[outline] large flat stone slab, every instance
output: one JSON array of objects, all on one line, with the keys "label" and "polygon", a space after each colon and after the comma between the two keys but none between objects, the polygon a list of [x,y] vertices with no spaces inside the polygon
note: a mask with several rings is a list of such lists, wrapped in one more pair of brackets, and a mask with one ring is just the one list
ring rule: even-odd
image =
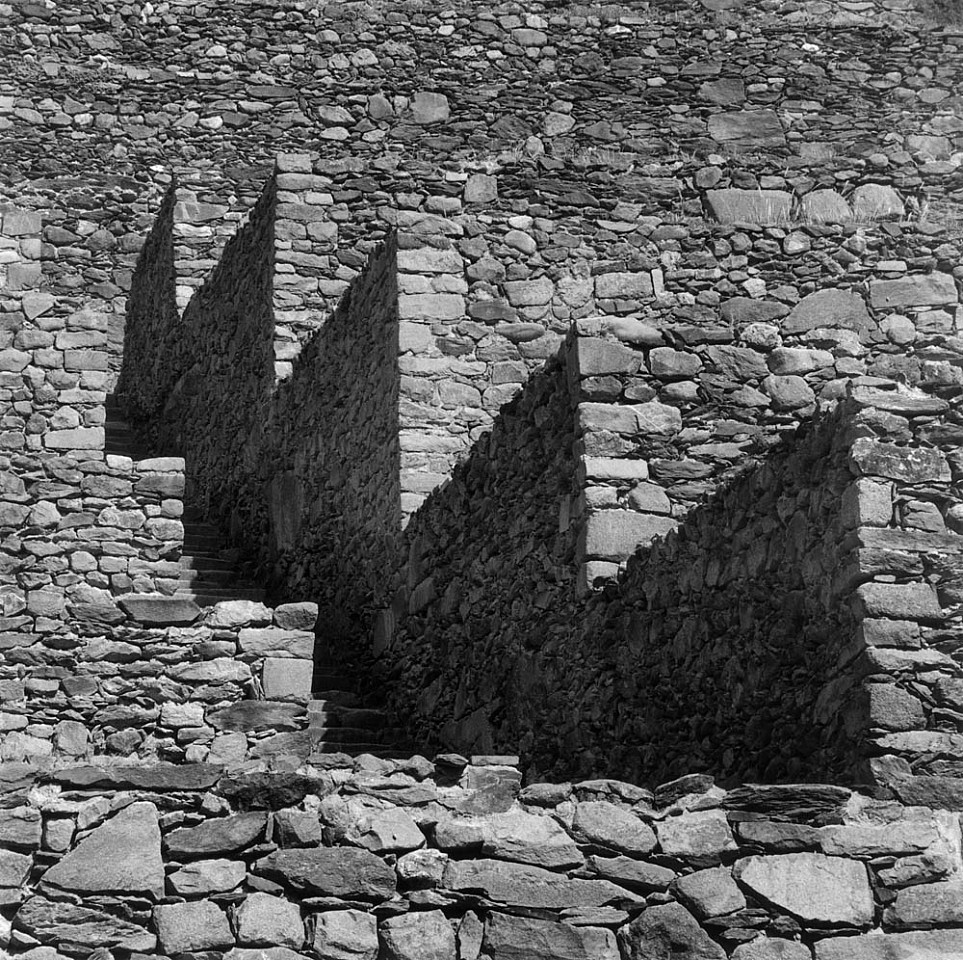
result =
[{"label": "large flat stone slab", "polygon": [[155,935],[139,925],[125,921],[102,911],[69,903],[51,901],[39,895],[27,900],[17,913],[16,920],[21,927],[43,944],[58,946],[66,942],[96,948],[118,948],[128,951],[153,952],[157,944]]},{"label": "large flat stone slab", "polygon": [[813,853],[793,853],[781,855],[748,857],[737,862],[733,873],[740,882],[766,901],[813,925],[867,927],[873,922],[874,903],[865,865],[859,861]]},{"label": "large flat stone slab", "polygon": [[256,862],[254,872],[299,891],[343,898],[383,901],[394,895],[396,887],[396,873],[382,859],[366,850],[344,847],[279,850]]},{"label": "large flat stone slab", "polygon": [[52,772],[49,776],[51,780],[64,786],[85,789],[99,788],[105,791],[117,791],[127,789],[139,789],[155,791],[192,791],[208,789],[216,783],[223,768],[214,764],[182,764],[158,763],[143,767],[125,766],[106,767],[88,766],[74,767]]},{"label": "large flat stone slab", "polygon": [[735,143],[747,146],[785,145],[785,133],[776,113],[771,110],[742,110],[715,114],[708,119],[708,134],[719,143]]},{"label": "large flat stone slab", "polygon": [[874,309],[899,309],[913,307],[939,306],[957,303],[959,298],[955,282],[949,273],[934,273],[891,280],[877,280],[870,283],[870,302]]},{"label": "large flat stone slab", "polygon": [[496,902],[525,907],[559,909],[570,907],[596,907],[619,902],[636,902],[639,898],[628,891],[606,880],[569,879],[563,875],[537,867],[494,860],[482,859],[471,861],[452,861],[446,867],[442,887],[453,891],[476,893]]},{"label": "large flat stone slab", "polygon": [[144,894],[158,901],[165,895],[165,877],[157,808],[150,802],[139,802],[130,805],[97,828],[74,849],[47,870],[42,879],[43,885],[83,894]]},{"label": "large flat stone slab", "polygon": [[173,597],[132,596],[122,598],[119,602],[123,610],[133,619],[146,626],[188,625],[195,622],[200,615],[201,609],[193,600]]},{"label": "large flat stone slab", "polygon": [[165,839],[165,849],[172,855],[178,857],[206,856],[231,853],[241,850],[263,837],[267,819],[266,812],[251,812],[207,820],[194,827],[174,829]]},{"label": "large flat stone slab", "polygon": [[853,291],[837,289],[823,289],[810,294],[798,302],[782,325],[784,333],[791,334],[803,333],[818,328],[837,328],[850,329],[862,334],[874,325],[864,301],[859,294]]},{"label": "large flat stone slab", "polygon": [[729,224],[740,222],[747,222],[767,226],[783,224],[789,222],[792,198],[790,192],[774,190],[749,190],[733,188],[707,191],[706,198],[710,214],[720,223]]}]

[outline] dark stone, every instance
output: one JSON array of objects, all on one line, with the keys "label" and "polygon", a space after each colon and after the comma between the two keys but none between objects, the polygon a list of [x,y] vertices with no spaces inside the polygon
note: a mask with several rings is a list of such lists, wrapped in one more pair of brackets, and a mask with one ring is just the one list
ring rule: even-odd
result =
[{"label": "dark stone", "polygon": [[52,772],[49,779],[66,787],[81,789],[100,789],[106,791],[118,791],[128,789],[167,791],[184,791],[207,790],[216,783],[223,768],[213,764],[188,764],[178,765],[166,763],[158,763],[143,767],[110,767],[80,766]]},{"label": "dark stone", "polygon": [[42,943],[60,946],[70,943],[92,948],[120,948],[124,950],[152,953],[156,945],[156,937],[144,928],[101,911],[64,902],[54,902],[39,896],[33,896],[22,905],[15,918],[15,923]]},{"label": "dark stone", "polygon": [[366,850],[344,847],[279,850],[256,862],[254,872],[300,892],[379,902],[391,898],[396,890],[396,873],[382,859]]},{"label": "dark stone", "polygon": [[315,778],[291,773],[252,773],[225,776],[217,782],[216,792],[241,809],[263,809],[276,810],[297,805],[309,794],[315,794],[321,792],[321,782]]},{"label": "dark stone", "polygon": [[169,854],[182,857],[207,856],[237,852],[263,838],[267,820],[267,813],[250,812],[208,820],[194,827],[176,829],[165,837],[165,849]]},{"label": "dark stone", "polygon": [[173,597],[125,597],[119,601],[122,608],[133,619],[147,626],[187,625],[195,622],[201,614],[201,609],[193,600]]},{"label": "dark stone", "polygon": [[242,700],[222,709],[211,712],[206,721],[217,730],[240,732],[258,732],[266,730],[297,730],[304,724],[305,708],[301,705],[270,701]]}]

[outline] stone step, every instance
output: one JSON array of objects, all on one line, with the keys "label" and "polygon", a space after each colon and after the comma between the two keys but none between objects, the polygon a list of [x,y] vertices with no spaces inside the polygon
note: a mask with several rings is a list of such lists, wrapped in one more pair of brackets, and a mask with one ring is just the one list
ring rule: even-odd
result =
[{"label": "stone step", "polygon": [[315,702],[326,703],[331,703],[351,707],[360,705],[360,699],[356,693],[350,690],[335,689],[330,689],[316,690],[315,695],[318,699],[315,701],[310,701],[308,706],[309,714],[311,709],[311,703]]},{"label": "stone step", "polygon": [[403,743],[388,745],[369,742],[346,743],[322,741],[313,745],[312,754],[333,754],[342,753],[352,756],[367,754],[382,758],[407,758],[419,753],[419,747],[411,743]]},{"label": "stone step", "polygon": [[310,727],[312,734],[316,734],[320,741],[333,743],[338,742],[368,742],[387,745],[397,742],[405,734],[401,728],[385,728],[381,730],[374,730],[366,727],[336,726],[329,727],[325,726],[317,727]]},{"label": "stone step", "polygon": [[231,560],[221,558],[215,555],[207,555],[194,553],[188,554],[184,553],[178,562],[182,570],[216,571],[220,570],[229,571],[234,571],[236,566]]},{"label": "stone step", "polygon": [[316,700],[308,703],[309,728],[337,725],[348,725],[360,728],[371,729],[383,728],[387,721],[384,711],[362,707],[349,707]]}]

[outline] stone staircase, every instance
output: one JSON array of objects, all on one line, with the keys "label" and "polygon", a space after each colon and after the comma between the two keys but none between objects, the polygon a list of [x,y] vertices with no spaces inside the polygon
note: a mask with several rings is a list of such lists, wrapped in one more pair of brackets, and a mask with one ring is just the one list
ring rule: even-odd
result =
[{"label": "stone staircase", "polygon": [[[184,525],[184,542],[174,596],[187,600],[192,600],[200,607],[209,606],[224,600],[242,599],[263,602],[265,597],[264,589],[245,577],[238,565],[238,552],[226,547],[217,528],[203,519],[197,510],[187,506],[182,520]],[[116,398],[109,394],[106,405],[105,438],[105,452],[109,455],[126,456],[136,460],[147,459],[153,455],[138,440],[131,426],[125,419]]]},{"label": "stone staircase", "polygon": [[[324,650],[324,640],[319,638],[314,661],[312,697],[306,704],[307,734],[311,755],[368,754],[386,758],[410,756],[418,751],[401,728],[390,726],[385,712],[364,703],[345,675],[336,657]],[[245,576],[238,563],[238,551],[225,546],[218,529],[204,519],[196,508],[184,507],[184,542],[174,594],[169,600],[188,600],[203,608],[225,601],[242,600],[265,603],[265,590]],[[109,395],[106,407],[106,453],[141,460],[151,458],[151,452],[139,443],[133,430],[124,417],[115,397]]]}]

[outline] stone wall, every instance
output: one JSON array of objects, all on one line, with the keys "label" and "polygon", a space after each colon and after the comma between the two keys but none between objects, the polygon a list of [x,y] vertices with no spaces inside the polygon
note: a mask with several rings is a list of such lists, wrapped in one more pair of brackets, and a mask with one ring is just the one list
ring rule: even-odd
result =
[{"label": "stone wall", "polygon": [[615,779],[521,786],[512,758],[447,756],[396,761],[331,756],[326,763],[289,770],[258,765],[231,769],[216,764],[65,766],[38,776],[28,765],[5,767],[1,821],[3,913],[0,944],[16,956],[88,956],[95,948],[147,956],[193,953],[242,960],[260,955],[407,960],[514,960],[632,960],[669,955],[696,960],[860,960],[884,957],[963,957],[963,919],[960,915],[960,820],[958,814],[873,800],[830,786],[743,787],[725,792],[700,775],[687,777],[649,791]]},{"label": "stone wall", "polygon": [[[396,712],[410,716],[421,740],[490,750],[514,742],[534,769],[586,776],[616,765],[644,782],[699,766],[723,778],[780,780],[801,776],[883,784],[913,776],[930,777],[928,789],[958,794],[957,700],[951,700],[960,676],[955,592],[959,547],[955,477],[957,403],[870,379],[836,412],[785,441],[688,514],[676,531],[635,552],[622,579],[580,600],[577,589],[583,554],[604,537],[626,543],[624,513],[602,509],[616,523],[580,525],[572,508],[585,474],[567,454],[576,428],[562,369],[555,365],[497,418],[495,428],[415,516],[406,532],[410,552],[395,576],[392,607],[379,619],[374,651]],[[612,492],[629,482],[651,499],[649,481],[636,478],[645,461],[627,460],[634,472],[610,470]]]},{"label": "stone wall", "polygon": [[44,634],[62,629],[68,619],[114,622],[125,619],[115,600],[120,595],[175,589],[172,559],[178,558],[183,540],[184,462],[178,458],[139,460],[105,454],[105,407],[108,366],[107,346],[109,315],[99,300],[53,293],[44,265],[40,215],[8,206],[0,214],[0,250],[5,254],[0,292],[0,403],[0,573],[2,577],[2,627],[5,649],[23,651]]}]

